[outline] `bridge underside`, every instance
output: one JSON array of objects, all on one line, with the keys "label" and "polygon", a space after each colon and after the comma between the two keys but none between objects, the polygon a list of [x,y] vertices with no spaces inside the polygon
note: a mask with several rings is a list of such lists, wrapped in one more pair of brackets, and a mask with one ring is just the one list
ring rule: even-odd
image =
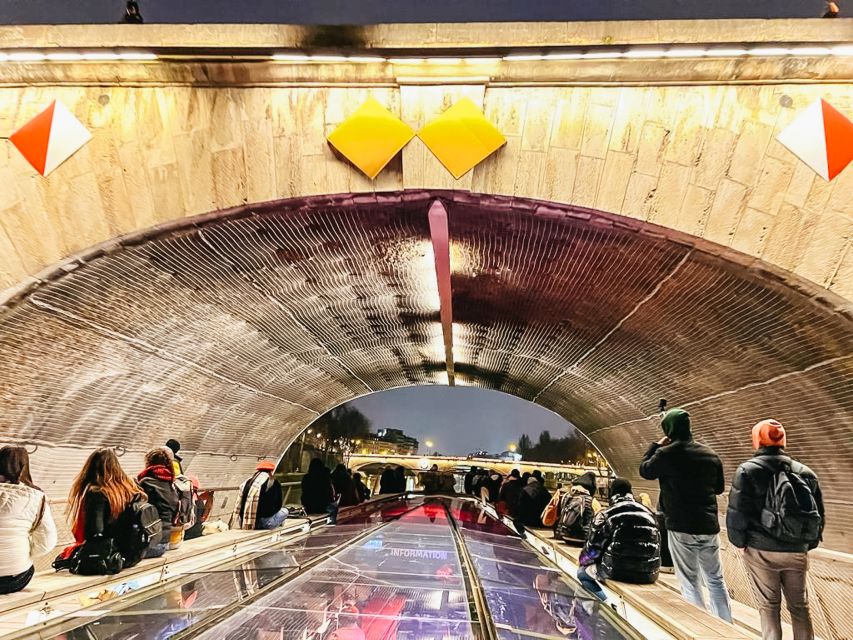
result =
[{"label": "bridge underside", "polygon": [[[840,502],[853,488],[848,462],[853,451],[851,312],[841,299],[741,254],[647,223],[566,205],[457,192],[410,191],[384,194],[327,196],[248,206],[158,228],[96,249],[10,301],[0,320],[0,405],[10,440],[37,445],[43,484],[63,483],[92,445],[121,445],[133,456],[174,436],[197,458],[192,468],[210,483],[229,481],[259,456],[277,456],[316,417],[338,404],[367,393],[400,386],[448,383],[448,372],[427,209],[438,198],[445,204],[449,221],[453,324],[452,362],[456,383],[498,390],[539,403],[580,427],[620,473],[633,478],[643,450],[658,434],[656,408],[659,397],[690,410],[698,437],[721,453],[728,473],[750,453],[749,427],[769,415],[790,426],[790,450],[820,474],[830,508],[829,526],[844,521]],[[222,464],[226,456],[239,457],[247,464]],[[848,546],[838,529],[836,548]]]}]

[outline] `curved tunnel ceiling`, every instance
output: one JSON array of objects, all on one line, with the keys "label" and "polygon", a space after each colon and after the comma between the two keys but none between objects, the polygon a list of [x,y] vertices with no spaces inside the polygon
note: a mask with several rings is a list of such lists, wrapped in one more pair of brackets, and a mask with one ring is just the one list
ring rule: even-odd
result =
[{"label": "curved tunnel ceiling", "polygon": [[749,426],[770,415],[790,426],[790,450],[821,475],[834,522],[843,522],[841,501],[853,490],[853,387],[853,323],[848,302],[752,259],[681,234],[626,218],[563,205],[466,192],[420,192],[330,196],[253,205],[155,229],[93,250],[87,258],[66,264],[8,301],[0,320],[2,439],[58,448],[121,445],[135,452],[177,436],[186,450],[214,454],[277,455],[308,423],[331,407],[368,392],[408,385],[448,382],[427,210],[437,197],[446,204],[451,244],[455,382],[499,390],[545,405],[584,430],[619,472],[632,478],[647,443],[658,436],[656,408],[660,396],[691,411],[699,438],[719,451],[729,472],[750,453]]}]

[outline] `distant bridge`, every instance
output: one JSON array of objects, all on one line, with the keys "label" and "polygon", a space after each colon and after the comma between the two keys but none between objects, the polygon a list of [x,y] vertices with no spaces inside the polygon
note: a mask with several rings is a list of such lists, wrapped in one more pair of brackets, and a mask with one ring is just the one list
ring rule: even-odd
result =
[{"label": "distant bridge", "polygon": [[386,465],[401,466],[412,471],[423,471],[429,469],[434,463],[441,471],[455,471],[460,467],[466,468],[473,466],[494,470],[505,475],[517,467],[521,473],[530,472],[538,469],[545,473],[580,475],[588,471],[592,471],[601,476],[607,476],[608,468],[582,465],[542,463],[522,460],[517,462],[486,458],[471,458],[452,456],[382,455],[384,454],[360,454],[350,456],[349,465],[354,471],[364,470],[372,466],[381,467]]}]

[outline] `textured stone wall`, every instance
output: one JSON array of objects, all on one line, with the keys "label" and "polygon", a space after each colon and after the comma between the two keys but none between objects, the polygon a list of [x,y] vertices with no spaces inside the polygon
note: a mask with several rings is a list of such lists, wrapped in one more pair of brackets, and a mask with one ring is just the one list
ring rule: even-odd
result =
[{"label": "textured stone wall", "polygon": [[[0,269],[0,286],[8,287],[71,254],[115,236],[183,217],[246,203],[313,194],[437,187],[531,197],[593,207],[674,228],[736,249],[800,275],[849,299],[853,296],[853,253],[850,249],[853,220],[853,170],[848,169],[831,183],[824,182],[773,138],[811,101],[823,96],[844,113],[853,114],[853,97],[847,85],[754,84],[730,86],[609,87],[554,87],[448,86],[243,88],[30,86],[0,88],[0,133],[9,133],[56,97],[66,103],[94,133],[94,140],[47,179],[38,176],[8,143],[0,154]],[[464,95],[476,101],[509,139],[506,147],[456,182],[417,139],[372,183],[333,154],[323,137],[370,95],[374,96],[416,128]]]}]

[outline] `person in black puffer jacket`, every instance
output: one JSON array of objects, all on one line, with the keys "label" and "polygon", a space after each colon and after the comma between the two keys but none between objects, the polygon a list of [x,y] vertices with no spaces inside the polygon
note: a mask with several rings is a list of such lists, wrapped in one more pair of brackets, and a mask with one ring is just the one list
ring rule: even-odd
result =
[{"label": "person in black puffer jacket", "polygon": [[595,515],[585,544],[580,557],[579,579],[586,588],[603,600],[607,598],[594,578],[638,584],[651,584],[657,580],[660,566],[660,535],[654,515],[650,510],[634,500],[630,481],[617,477],[612,484],[610,506]]},{"label": "person in black puffer jacket", "polygon": [[[726,521],[728,538],[732,544],[742,550],[744,562],[753,584],[760,614],[763,638],[774,639],[783,637],[780,619],[781,597],[783,591],[790,614],[795,638],[814,638],[806,591],[806,579],[808,566],[807,551],[817,547],[825,524],[825,514],[821,491],[817,477],[809,468],[785,455],[786,435],[784,427],[776,420],[764,420],[753,426],[752,437],[755,456],[738,467],[732,483]],[[761,525],[761,516],[776,473],[786,466],[803,480],[810,490],[820,517],[820,532],[816,541],[780,541]]]}]

